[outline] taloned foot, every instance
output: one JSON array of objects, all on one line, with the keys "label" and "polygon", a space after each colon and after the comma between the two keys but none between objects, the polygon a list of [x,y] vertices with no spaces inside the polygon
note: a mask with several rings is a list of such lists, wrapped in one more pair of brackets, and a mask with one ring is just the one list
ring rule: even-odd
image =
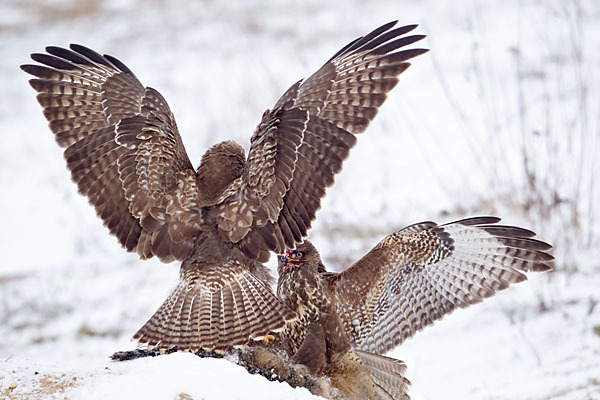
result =
[{"label": "taloned foot", "polygon": [[274,341],[275,339],[276,338],[272,335],[266,335],[261,341],[266,344],[269,344],[270,341]]}]

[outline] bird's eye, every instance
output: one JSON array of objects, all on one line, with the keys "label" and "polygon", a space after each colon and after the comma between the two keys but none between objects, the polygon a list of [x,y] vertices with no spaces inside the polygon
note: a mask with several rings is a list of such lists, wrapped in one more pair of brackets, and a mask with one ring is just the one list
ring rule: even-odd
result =
[{"label": "bird's eye", "polygon": [[303,252],[299,251],[297,251],[293,253],[293,258],[298,260],[303,258],[302,257],[304,256]]}]

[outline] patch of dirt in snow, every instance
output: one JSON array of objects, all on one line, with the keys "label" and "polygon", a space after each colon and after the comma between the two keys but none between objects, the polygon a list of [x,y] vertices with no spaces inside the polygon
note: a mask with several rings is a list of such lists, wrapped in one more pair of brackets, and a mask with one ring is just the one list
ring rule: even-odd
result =
[{"label": "patch of dirt in snow", "polygon": [[36,371],[32,373],[29,368],[13,369],[3,376],[0,376],[0,398],[11,400],[33,400],[59,398],[65,398],[63,393],[81,383],[78,376],[65,373],[40,373]]}]

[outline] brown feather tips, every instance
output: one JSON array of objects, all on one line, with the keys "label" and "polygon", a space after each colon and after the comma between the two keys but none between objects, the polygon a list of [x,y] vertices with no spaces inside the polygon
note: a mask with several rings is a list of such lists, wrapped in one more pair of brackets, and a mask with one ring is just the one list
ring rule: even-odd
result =
[{"label": "brown feather tips", "polygon": [[144,88],[127,66],[112,56],[103,56],[88,48],[74,44],[68,49],[52,46],[46,48],[47,54],[33,54],[32,59],[42,65],[23,65],[21,69],[37,77],[29,82],[38,93],[37,98],[58,144],[66,149],[64,155],[73,180],[77,185],[80,193],[86,196],[110,231],[128,251],[137,251],[142,259],[155,255],[165,262],[185,258],[191,249],[193,240],[197,235],[201,218],[199,211],[202,201],[199,195],[195,175],[180,138],[174,118],[164,98],[154,89]]},{"label": "brown feather tips", "polygon": [[244,174],[225,191],[216,216],[218,226],[233,243],[237,243],[247,257],[263,261],[268,259],[269,251],[282,252],[287,248],[292,248],[305,237],[316,215],[327,187],[333,184],[335,175],[341,170],[342,164],[356,140],[354,134],[364,131],[377,114],[377,108],[385,101],[386,95],[398,82],[397,76],[408,67],[407,60],[425,52],[425,49],[405,49],[410,45],[422,39],[422,35],[404,36],[416,27],[409,26],[392,29],[396,21],[381,27],[347,45],[310,77],[291,86],[279,100],[273,109],[265,112],[253,136]]},{"label": "brown feather tips", "polygon": [[[458,308],[463,308],[478,303],[511,285],[528,279],[525,272],[551,270],[554,258],[548,251],[552,248],[549,244],[532,238],[534,232],[519,227],[499,225],[500,219],[495,217],[475,217],[441,225],[430,222],[415,224],[388,236],[353,266],[339,275],[337,286],[338,309],[343,318],[347,333],[358,348],[376,352],[387,352],[415,333]],[[357,287],[362,291],[357,294]]]},{"label": "brown feather tips", "polygon": [[280,302],[267,287],[245,268],[239,265],[224,265],[200,271],[193,267],[185,267],[185,275],[175,290],[159,309],[133,337],[141,344],[147,344],[152,348],[167,349],[176,348],[180,351],[197,351],[201,349],[223,353],[230,347],[244,347],[251,340],[262,340],[268,337],[269,333],[283,330],[287,322],[293,321],[297,315]]},{"label": "brown feather tips", "polygon": [[354,134],[364,132],[377,113],[377,108],[382,105],[386,98],[386,93],[393,89],[398,81],[398,75],[409,67],[408,60],[428,51],[420,48],[405,49],[410,45],[423,39],[424,35],[402,36],[415,29],[417,25],[410,25],[390,30],[397,22],[393,22],[384,25],[365,36],[350,43],[341,50],[318,71],[310,77],[300,86],[296,105],[309,107],[308,109],[321,117]]},{"label": "brown feather tips", "polygon": [[[531,230],[515,226],[495,225],[501,218],[491,217],[479,217],[460,221],[461,225],[474,226],[492,236],[500,249],[504,249],[507,257],[511,257],[521,262],[516,262],[515,267],[524,271],[534,271],[539,272],[552,270],[554,258],[549,252],[552,248],[550,244],[533,238],[536,234]],[[499,250],[490,250],[490,252],[499,253]]]}]

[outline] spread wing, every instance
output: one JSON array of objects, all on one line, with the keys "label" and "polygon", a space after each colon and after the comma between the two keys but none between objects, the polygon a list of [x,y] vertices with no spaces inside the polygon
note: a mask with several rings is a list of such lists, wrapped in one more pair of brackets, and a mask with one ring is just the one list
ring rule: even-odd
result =
[{"label": "spread wing", "polygon": [[195,173],[183,146],[173,115],[163,97],[152,88],[145,88],[128,68],[118,60],[108,55],[103,56],[83,46],[71,44],[70,49],[46,47],[47,54],[32,54],[32,59],[42,65],[22,65],[21,69],[37,78],[29,80],[31,85],[39,94],[37,98],[58,144],[66,149],[64,155],[73,180],[77,185],[80,193],[86,196],[110,231],[128,251],[137,251],[142,258],[157,256],[164,261],[185,258],[191,247],[191,238],[197,234],[200,216],[197,208],[201,202],[197,190]]},{"label": "spread wing", "polygon": [[398,345],[418,331],[459,307],[463,308],[479,302],[514,283],[526,280],[525,271],[550,271],[553,258],[547,251],[552,248],[549,244],[533,239],[534,233],[528,230],[511,226],[494,225],[501,219],[493,217],[477,217],[438,226],[432,222],[416,224],[388,236],[360,260],[344,272],[332,275],[331,279],[335,282],[338,311],[354,347],[367,351],[383,354]]},{"label": "spread wing", "polygon": [[327,187],[333,184],[335,175],[341,170],[343,161],[356,141],[355,134],[363,132],[376,115],[378,107],[385,101],[387,94],[398,82],[398,75],[410,65],[405,61],[427,51],[422,49],[405,49],[409,45],[422,39],[422,35],[405,36],[415,25],[392,29],[396,22],[391,22],[346,45],[315,73],[304,81],[297,82],[283,95],[272,110],[267,110],[251,139],[251,145],[244,174],[226,191],[216,212],[218,226],[232,242],[237,243],[248,256],[263,261],[269,258],[269,250],[281,253],[287,248],[293,248],[306,235]]}]

